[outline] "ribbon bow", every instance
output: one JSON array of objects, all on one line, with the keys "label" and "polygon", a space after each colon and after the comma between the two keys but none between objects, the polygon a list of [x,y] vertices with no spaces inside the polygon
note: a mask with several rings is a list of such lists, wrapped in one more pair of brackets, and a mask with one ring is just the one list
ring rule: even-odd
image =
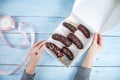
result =
[{"label": "ribbon bow", "polygon": [[[23,40],[21,44],[20,45],[22,46],[19,46],[11,45],[4,36],[3,33],[6,31],[10,31],[15,28],[15,22],[12,17],[8,16],[1,16],[0,19],[0,40],[1,38],[3,42],[8,46],[12,48],[18,48],[16,47],[20,48],[25,47],[30,43],[32,43],[30,45],[32,46],[33,45],[35,40],[35,36],[34,31],[32,27],[29,23],[24,22],[20,22],[18,26],[18,30],[23,37]],[[0,74],[3,75],[13,74],[14,73],[18,71],[25,63],[29,57],[29,54],[27,54],[27,55],[19,65],[12,71],[8,72],[9,71],[0,70]],[[30,29],[31,38],[29,41],[27,34],[23,29],[25,27],[28,26]]]}]

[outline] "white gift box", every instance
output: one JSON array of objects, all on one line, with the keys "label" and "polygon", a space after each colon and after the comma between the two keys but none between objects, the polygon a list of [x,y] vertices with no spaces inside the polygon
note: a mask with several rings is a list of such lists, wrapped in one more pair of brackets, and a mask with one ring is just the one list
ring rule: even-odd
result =
[{"label": "white gift box", "polygon": [[102,32],[106,31],[111,28],[115,26],[120,20],[120,0],[76,0],[74,6],[73,5],[73,10],[72,12],[75,18],[79,20],[77,21],[81,21],[84,23],[82,24],[88,25],[85,27],[91,28],[95,31],[93,32]]},{"label": "white gift box", "polygon": [[[75,58],[73,60],[69,60],[66,56],[64,56],[61,58],[57,58],[55,54],[47,48],[46,49],[46,50],[52,57],[61,62],[66,66],[68,67],[70,66],[80,58],[83,53],[88,49],[92,42],[93,38],[93,33],[97,32],[101,33],[106,31],[110,29],[116,25],[117,25],[117,24],[120,20],[120,0],[76,0],[74,4],[72,12],[70,16],[61,22],[61,23],[58,27],[53,33],[53,34],[56,33],[63,35],[66,37],[67,37],[67,35],[72,31],[70,31],[62,25],[64,21],[65,22],[68,22],[75,26],[76,27],[80,24],[84,25],[90,32],[91,36],[91,37],[87,39],[82,33],[78,30],[74,33],[82,42],[84,46],[84,48],[83,49],[79,49],[73,44],[69,47],[67,48],[71,50],[74,55]],[[50,38],[46,41],[51,42],[55,44],[59,47],[62,48],[64,46],[61,42],[54,40],[50,35]]]}]

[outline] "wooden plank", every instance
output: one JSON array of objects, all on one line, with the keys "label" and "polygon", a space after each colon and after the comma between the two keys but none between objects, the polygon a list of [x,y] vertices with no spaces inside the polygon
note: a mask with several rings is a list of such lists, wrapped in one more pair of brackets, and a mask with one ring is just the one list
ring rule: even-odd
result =
[{"label": "wooden plank", "polygon": [[[118,61],[120,56],[119,51],[120,53],[120,43],[117,43],[120,41],[120,37],[107,37],[105,36],[103,37],[104,41],[104,47],[102,51],[97,55],[93,64],[93,66],[120,66],[120,64],[118,64]],[[2,41],[0,41],[0,51],[3,53],[0,53],[0,64],[16,64],[20,63],[20,62],[28,51],[29,51],[29,47],[24,49],[20,49],[16,48],[17,49],[12,49],[8,47],[6,47]],[[39,63],[41,65],[52,65],[63,66],[62,64],[57,61],[56,61],[47,54],[47,52],[45,52],[42,58]],[[19,36],[21,35],[15,34],[7,34],[7,37],[10,42],[10,43],[14,44],[18,44],[22,39],[21,40]],[[42,40],[42,39],[46,39],[48,38],[50,34],[36,34],[36,42]],[[79,66],[82,61],[83,57],[84,59],[85,53],[79,61],[78,59],[78,63],[77,61],[73,66]],[[17,57],[13,57],[15,56],[19,56],[19,58]],[[7,52],[6,50],[7,49]]]},{"label": "wooden plank", "polygon": [[65,17],[69,15],[72,9],[72,6],[74,2],[74,0],[51,0],[53,1],[47,0],[28,0],[30,1],[22,0],[18,1],[12,0],[1,0],[1,5],[0,9],[1,7],[1,11],[0,15],[5,15],[5,14],[13,16],[40,16],[45,17],[43,16],[48,17],[54,17],[52,16],[61,17]]},{"label": "wooden plank", "polygon": [[[73,80],[74,77],[76,73],[78,67],[72,67],[68,68],[64,67],[47,67],[37,66],[35,79],[33,80]],[[90,80],[119,80],[120,78],[120,74],[119,76],[120,71],[120,67],[92,67],[92,71],[91,73]],[[6,80],[13,79],[11,80],[15,79],[18,80],[20,79],[25,68],[24,66],[18,73],[13,75],[3,76],[0,75],[0,80]],[[15,67],[17,66],[11,65],[7,66],[1,65],[0,69],[9,70],[11,70]]]},{"label": "wooden plank", "polygon": [[[20,45],[20,44],[23,40],[23,36],[20,34],[4,34],[5,37],[8,41],[10,43],[13,45]],[[38,34],[36,33],[35,35],[36,39],[35,37],[35,42],[37,42],[43,40],[47,40],[49,38],[50,34],[44,33]],[[3,46],[5,45],[1,39],[0,40],[0,45],[4,45]],[[28,35],[28,38],[30,38],[30,34],[26,34]]]},{"label": "wooden plank", "polygon": [[[73,73],[74,75],[77,68],[75,67],[68,68],[64,67],[37,67],[35,79],[33,80],[72,80],[72,78],[74,77]],[[20,79],[23,72],[25,68],[25,67],[21,69],[19,73],[13,75],[3,76],[0,75],[0,80],[3,80],[14,79],[14,78],[18,80]],[[17,67],[13,65],[9,66],[10,65],[6,66],[8,65],[3,66],[5,65],[0,65],[1,66],[0,69],[9,70],[11,70],[15,67]]]},{"label": "wooden plank", "polygon": [[119,80],[120,78],[120,74],[119,76],[120,71],[120,67],[93,67],[92,72],[90,78],[90,80]]},{"label": "wooden plank", "polygon": [[[59,17],[61,18],[55,17],[50,18],[48,17],[13,17],[16,22],[16,26],[17,24],[16,29],[18,27],[19,22],[26,22],[30,23],[33,27],[35,31],[35,33],[52,33],[58,26],[61,22],[61,21],[65,19],[63,18]],[[11,31],[8,32],[11,33],[18,33],[18,31],[19,30],[15,29]],[[28,26],[26,29],[25,27],[26,31],[26,32],[30,33]]]},{"label": "wooden plank", "polygon": [[[1,7],[2,0],[0,0],[0,7]],[[0,9],[1,9],[2,8],[0,8]]]},{"label": "wooden plank", "polygon": [[[61,22],[61,21],[65,19],[65,16],[64,18],[60,17],[59,18],[57,17],[51,17],[53,18],[45,17],[12,17],[15,19],[16,23],[16,24],[17,25],[19,24],[17,23],[24,21],[24,22],[28,22],[28,23],[32,24],[35,31],[35,33],[50,33],[54,32],[54,31],[58,26]],[[120,31],[119,33],[120,29],[120,23],[113,28],[103,33],[102,34],[102,35],[111,36],[120,36]],[[18,30],[16,29],[13,29],[13,30],[6,33],[18,33]],[[23,28],[27,31],[26,32],[30,33],[30,31],[28,27]],[[18,27],[16,26],[16,28]]]}]

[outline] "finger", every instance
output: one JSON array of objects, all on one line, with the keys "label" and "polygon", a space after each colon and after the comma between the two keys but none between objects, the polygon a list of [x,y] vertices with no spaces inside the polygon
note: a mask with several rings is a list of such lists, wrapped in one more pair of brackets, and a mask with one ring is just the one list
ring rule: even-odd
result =
[{"label": "finger", "polygon": [[42,41],[41,41],[39,42],[38,42],[33,45],[31,49],[32,49],[39,45]]},{"label": "finger", "polygon": [[98,32],[97,37],[97,43],[100,47],[100,36]]},{"label": "finger", "polygon": [[31,49],[29,50],[33,52],[34,52],[34,48],[39,45],[39,44],[43,42],[44,41],[40,41],[40,42],[35,43]]},{"label": "finger", "polygon": [[101,46],[103,46],[103,40],[101,34],[100,33],[98,34],[99,44]]},{"label": "finger", "polygon": [[93,40],[93,44],[96,43],[97,43],[97,33],[95,33],[94,36]]},{"label": "finger", "polygon": [[46,40],[42,40],[42,41],[35,43],[32,48],[36,47],[37,46],[44,41]]},{"label": "finger", "polygon": [[42,41],[39,45],[34,48],[33,50],[35,50],[35,51],[41,48],[46,42],[47,41]]},{"label": "finger", "polygon": [[40,45],[39,43],[38,49],[42,48],[41,47],[45,45],[46,41],[43,41]]}]

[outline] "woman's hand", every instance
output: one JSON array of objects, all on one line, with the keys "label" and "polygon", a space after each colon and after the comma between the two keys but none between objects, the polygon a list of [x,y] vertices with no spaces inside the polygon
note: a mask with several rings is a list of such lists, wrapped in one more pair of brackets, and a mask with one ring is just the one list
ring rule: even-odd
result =
[{"label": "woman's hand", "polygon": [[94,56],[103,48],[103,40],[101,35],[99,34],[101,33],[95,33],[94,36],[92,44],[88,50],[88,54],[90,54]]},{"label": "woman's hand", "polygon": [[34,45],[33,46],[30,50],[29,52],[30,54],[30,61],[26,69],[26,73],[30,74],[30,75],[34,74],[35,69],[38,62],[43,53],[44,49],[44,47],[45,41],[40,41],[42,42],[39,42]]},{"label": "woman's hand", "polygon": [[31,48],[29,54],[30,52],[30,63],[32,63],[37,64],[37,63],[42,55],[43,54],[45,41],[42,41],[37,43]]},{"label": "woman's hand", "polygon": [[94,59],[94,57],[103,47],[103,41],[102,37],[99,33],[95,33],[94,36],[93,41],[89,49],[88,48],[88,52],[82,64],[82,68],[83,67],[91,68],[92,63]]}]

